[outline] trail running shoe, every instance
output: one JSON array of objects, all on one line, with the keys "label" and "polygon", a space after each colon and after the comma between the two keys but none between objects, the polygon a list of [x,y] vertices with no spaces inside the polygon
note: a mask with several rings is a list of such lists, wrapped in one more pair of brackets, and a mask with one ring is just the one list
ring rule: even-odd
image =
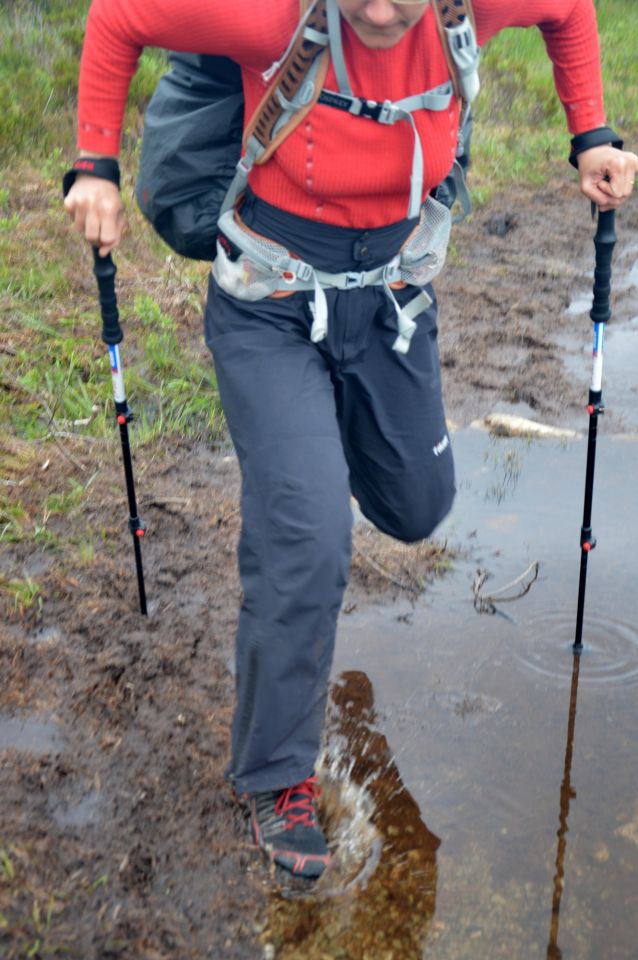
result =
[{"label": "trail running shoe", "polygon": [[315,801],[321,792],[314,774],[301,783],[280,791],[269,791],[250,794],[245,798],[250,811],[252,831],[255,842],[265,851],[270,860],[298,876],[316,878],[320,876],[330,860],[325,839],[317,820]]}]

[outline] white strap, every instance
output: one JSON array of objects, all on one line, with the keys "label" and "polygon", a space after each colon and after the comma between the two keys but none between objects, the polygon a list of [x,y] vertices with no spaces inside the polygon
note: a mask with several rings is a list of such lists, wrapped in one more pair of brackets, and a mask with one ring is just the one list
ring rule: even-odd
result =
[{"label": "white strap", "polygon": [[423,289],[403,307],[400,307],[389,284],[384,283],[385,292],[394,305],[397,316],[398,335],[393,344],[392,349],[402,354],[407,354],[412,337],[417,328],[415,318],[432,304],[432,300]]},{"label": "white strap", "polygon": [[424,163],[423,152],[421,143],[413,116],[411,112],[397,111],[409,122],[413,132],[414,144],[410,188],[410,194],[407,215],[407,219],[413,219],[419,216],[422,200],[424,168]]},{"label": "white strap", "polygon": [[229,211],[232,211],[238,198],[245,190],[249,174],[257,157],[263,152],[264,148],[254,136],[251,136],[248,141],[246,150],[244,154],[237,163],[235,174],[224,198],[221,208],[218,223],[220,223],[223,215]]},{"label": "white strap", "polygon": [[454,95],[453,84],[449,81],[437,87],[425,92],[407,97],[395,102],[395,106],[399,107],[406,111],[411,112],[422,109],[438,112],[448,109]]},{"label": "white strap", "polygon": [[303,82],[298,90],[292,100],[288,100],[284,95],[279,85],[275,92],[283,111],[273,129],[272,135],[273,139],[279,132],[296,114],[300,109],[312,101],[314,95],[316,78],[320,65],[320,60],[318,56],[313,62]]},{"label": "white strap", "polygon": [[480,56],[480,49],[477,44],[474,29],[468,16],[464,21],[452,27],[444,27],[450,53],[454,61],[459,79],[460,92],[464,100],[470,104],[474,101],[480,90],[480,82],[478,72],[478,67]]},{"label": "white strap", "polygon": [[318,31],[311,27],[306,27],[303,32],[304,37],[314,43],[326,46],[328,43],[328,37],[325,33]]},{"label": "white strap", "polygon": [[340,92],[346,95],[353,96],[343,53],[341,27],[341,15],[336,0],[327,0],[326,7],[331,58]]}]

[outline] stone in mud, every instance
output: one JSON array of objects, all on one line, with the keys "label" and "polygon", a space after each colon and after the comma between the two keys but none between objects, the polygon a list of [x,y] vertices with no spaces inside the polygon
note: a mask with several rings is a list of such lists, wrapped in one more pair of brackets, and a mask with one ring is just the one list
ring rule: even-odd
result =
[{"label": "stone in mud", "polygon": [[559,439],[575,439],[580,435],[577,431],[570,429],[557,427],[518,416],[505,413],[495,413],[488,414],[482,421],[475,421],[472,426],[479,427],[486,426],[493,432],[500,436],[537,437]]}]

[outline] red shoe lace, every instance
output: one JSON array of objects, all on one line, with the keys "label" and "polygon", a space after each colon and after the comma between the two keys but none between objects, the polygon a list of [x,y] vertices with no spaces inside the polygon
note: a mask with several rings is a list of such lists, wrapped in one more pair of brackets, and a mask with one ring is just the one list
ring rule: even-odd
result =
[{"label": "red shoe lace", "polygon": [[[282,791],[275,804],[275,813],[280,816],[285,814],[287,818],[286,829],[292,829],[297,825],[312,827],[315,823],[315,812],[313,804],[314,800],[320,795],[321,791],[317,781],[317,777],[313,775],[301,783]],[[296,814],[295,810],[301,811]]]}]

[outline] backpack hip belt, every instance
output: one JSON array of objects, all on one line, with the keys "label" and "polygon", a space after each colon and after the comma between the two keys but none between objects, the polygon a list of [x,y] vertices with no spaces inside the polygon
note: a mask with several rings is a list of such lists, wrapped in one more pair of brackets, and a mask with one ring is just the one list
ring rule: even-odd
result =
[{"label": "backpack hip belt", "polygon": [[[430,196],[421,208],[419,222],[402,248],[389,262],[369,271],[348,271],[332,273],[315,268],[309,263],[294,256],[285,246],[249,231],[241,222],[234,211],[230,210],[220,216],[217,254],[213,267],[213,275],[223,292],[240,300],[252,302],[264,299],[277,292],[314,291],[314,300],[309,303],[313,316],[310,337],[315,344],[326,338],[328,331],[328,309],[325,288],[348,290],[371,286],[381,286],[395,308],[398,332],[392,348],[402,354],[407,353],[412,336],[416,329],[415,317],[433,302],[423,287],[436,277],[444,265],[451,225],[450,210]],[[394,296],[392,284],[402,283],[422,289],[402,308]]]}]

